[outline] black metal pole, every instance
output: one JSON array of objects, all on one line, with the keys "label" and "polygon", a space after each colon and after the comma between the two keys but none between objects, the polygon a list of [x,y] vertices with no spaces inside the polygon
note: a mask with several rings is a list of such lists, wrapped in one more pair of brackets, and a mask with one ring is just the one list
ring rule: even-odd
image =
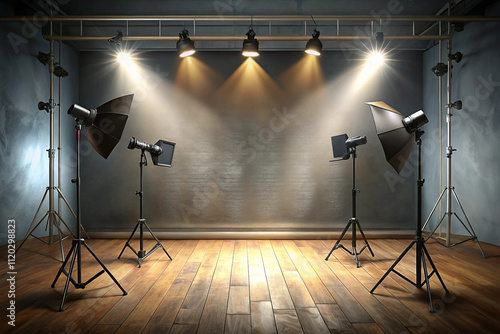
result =
[{"label": "black metal pole", "polygon": [[422,237],[422,188],[425,180],[422,177],[422,157],[421,146],[422,142],[421,137],[425,131],[417,130],[416,134],[416,141],[418,149],[418,156],[417,169],[418,173],[417,188],[417,219],[416,236],[417,240],[416,257],[416,285],[421,287],[422,281],[421,269],[422,265],[422,245],[424,244],[424,240]]},{"label": "black metal pole", "polygon": [[81,283],[81,241],[82,243],[81,234],[81,198],[80,194],[81,190],[81,183],[80,179],[81,175],[80,164],[80,149],[81,129],[81,125],[77,119],[75,127],[76,129],[77,151],[77,175],[76,179],[77,199],[77,232],[76,237],[77,241],[80,245],[80,247],[77,247],[77,262],[78,278],[77,283]]},{"label": "black metal pole", "polygon": [[[352,198],[352,214],[351,218],[353,222],[352,227],[352,244],[353,252],[357,260],[356,241],[356,233],[357,235],[356,227],[358,220],[357,222],[356,209],[356,199],[358,190],[356,189],[355,182],[355,174],[356,148],[354,147],[355,148],[351,148],[352,152],[353,162],[353,173],[352,171],[353,176],[352,181],[353,179]],[[356,262],[359,268],[359,264],[356,260]]]},{"label": "black metal pole", "polygon": [[140,249],[138,253],[138,258],[143,258],[145,255],[143,237],[143,224],[144,220],[143,213],[143,166],[148,164],[147,163],[147,162],[144,149],[142,151],[141,149],[140,171],[140,189],[137,193],[140,197],[140,216],[139,221],[140,227]]}]

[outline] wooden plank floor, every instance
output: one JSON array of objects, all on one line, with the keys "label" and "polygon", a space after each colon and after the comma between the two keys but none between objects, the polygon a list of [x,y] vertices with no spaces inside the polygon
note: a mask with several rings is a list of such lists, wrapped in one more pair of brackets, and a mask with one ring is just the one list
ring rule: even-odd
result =
[{"label": "wooden plank floor", "polygon": [[[9,285],[6,265],[0,283],[1,308],[5,311],[11,299],[15,300],[16,314],[15,328],[7,324],[8,318],[2,316],[0,333],[284,333],[500,333],[500,247],[482,243],[488,258],[483,258],[475,242],[468,242],[452,248],[446,248],[431,240],[425,243],[451,295],[446,295],[436,276],[430,278],[436,313],[430,313],[426,289],[417,289],[392,272],[371,295],[370,290],[412,240],[382,239],[369,240],[376,257],[371,257],[367,249],[360,257],[361,268],[356,267],[353,257],[341,249],[335,250],[328,261],[324,260],[336,240],[166,240],[161,242],[172,258],[171,262],[160,247],[138,266],[136,256],[128,249],[117,259],[126,240],[90,239],[88,244],[128,293],[125,297],[107,274],[100,275],[84,289],[75,289],[71,283],[63,312],[58,312],[66,277],[62,274],[54,289],[50,287],[61,265],[59,245],[48,246],[33,238],[23,246],[16,256],[15,271],[15,298],[8,298]],[[82,282],[86,281],[102,268],[84,248],[82,254]],[[398,272],[415,281],[415,252],[413,248],[397,267]],[[0,248],[5,264],[8,251],[5,245]],[[145,240],[145,249],[150,249],[155,241]],[[66,254],[71,240],[64,240]],[[343,240],[343,244],[350,249],[350,240]]]}]

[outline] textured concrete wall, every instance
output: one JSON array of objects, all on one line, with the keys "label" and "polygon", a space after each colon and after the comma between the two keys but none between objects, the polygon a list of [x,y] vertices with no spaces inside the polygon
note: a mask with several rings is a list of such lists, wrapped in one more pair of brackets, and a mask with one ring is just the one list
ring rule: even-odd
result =
[{"label": "textured concrete wall", "polygon": [[139,215],[139,199],[135,192],[139,186],[139,150],[126,150],[130,136],[149,143],[162,139],[177,142],[172,168],[152,166],[151,160],[144,171],[144,215],[151,227],[158,231],[309,231],[343,228],[351,216],[352,160],[333,163],[328,162],[332,157],[330,136],[345,133],[350,136],[367,135],[368,144],[359,147],[357,160],[358,216],[365,229],[394,229],[415,227],[415,174],[410,170],[398,176],[386,161],[376,134],[371,114],[364,101],[382,100],[407,114],[422,108],[421,52],[394,52],[388,66],[361,80],[362,62],[348,59],[340,52],[326,52],[318,59],[306,59],[303,52],[265,52],[255,61],[247,61],[237,52],[201,52],[191,59],[180,60],[175,53],[155,52],[139,54],[135,65],[120,67],[109,54],[86,52],[81,54],[80,104],[95,107],[115,97],[132,93],[136,94],[129,119],[121,141],[106,161],[94,152],[88,143],[82,142],[84,154],[82,164],[84,225],[90,231],[131,231]]}]

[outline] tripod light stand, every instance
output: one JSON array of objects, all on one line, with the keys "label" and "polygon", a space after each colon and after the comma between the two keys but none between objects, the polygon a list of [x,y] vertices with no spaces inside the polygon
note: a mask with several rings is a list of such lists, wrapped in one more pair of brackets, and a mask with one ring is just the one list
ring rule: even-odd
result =
[{"label": "tripod light stand", "polygon": [[[332,162],[343,160],[348,160],[352,154],[353,160],[353,169],[352,178],[353,182],[352,195],[352,216],[339,238],[325,259],[327,261],[335,249],[343,248],[345,251],[354,256],[357,267],[360,267],[358,256],[362,253],[365,248],[368,248],[372,256],[375,256],[367,240],[359,222],[356,216],[356,197],[359,192],[355,185],[355,171],[356,147],[367,143],[366,136],[353,137],[348,139],[346,134],[332,137],[332,145],[334,157],[341,157],[341,159],[333,160],[329,161]],[[352,252],[340,243],[347,231],[352,225]],[[356,246],[356,240],[357,230],[358,228],[365,242],[365,243],[358,253]]]},{"label": "tripod light stand", "polygon": [[[107,268],[81,237],[80,233],[81,219],[81,211],[80,188],[81,184],[80,171],[80,145],[81,125],[84,124],[87,128],[87,132],[89,140],[96,151],[105,158],[107,158],[120,139],[127,120],[133,97],[133,95],[126,95],[110,101],[101,106],[96,109],[87,109],[75,104],[70,107],[67,113],[75,118],[75,124],[77,144],[77,156],[76,154],[77,176],[72,182],[76,183],[77,195],[77,236],[73,241],[69,252],[65,260],[59,270],[51,286],[53,289],[62,272],[67,276],[59,311],[63,311],[64,304],[69,286],[70,281],[76,289],[83,289],[94,280],[105,272],[106,272],[123,293],[123,295],[127,295],[127,293]],[[82,282],[82,272],[81,253],[83,245],[103,269],[85,282]],[[75,264],[75,261],[77,266],[77,276],[76,281],[72,276]],[[69,267],[67,272],[65,268],[70,258]]]},{"label": "tripod light stand", "polygon": [[[65,78],[68,74],[59,64],[54,62],[54,53],[53,41],[50,41],[50,54],[39,52],[37,58],[43,65],[48,65],[50,77],[50,95],[49,102],[44,102],[40,101],[38,104],[38,110],[45,110],[49,115],[49,149],[47,150],[49,161],[49,184],[45,191],[41,201],[26,234],[24,239],[16,249],[16,254],[31,235],[49,246],[59,241],[61,254],[61,260],[64,261],[64,253],[62,241],[68,236],[63,237],[63,233],[61,227],[61,223],[65,226],[68,231],[74,236],[71,230],[61,216],[59,212],[60,207],[56,210],[54,201],[56,192],[66,205],[76,220],[76,215],[61,190],[59,186],[55,186],[55,155],[56,151],[54,147],[54,110],[57,105],[54,101],[54,75]],[[32,234],[45,219],[47,217],[48,237],[48,242]],[[48,210],[36,224],[35,223],[42,207],[48,198]],[[53,240],[54,235],[53,231],[55,226],[57,230],[58,240]],[[52,32],[52,22],[50,28]]]},{"label": "tripod light stand", "polygon": [[[154,165],[158,165],[167,167],[171,167],[171,166],[175,144],[164,140],[159,140],[154,146],[137,140],[136,138],[132,137],[129,142],[128,149],[134,149],[136,148],[141,149],[140,172],[140,190],[135,193],[140,196],[140,217],[130,236],[119,255],[119,259],[127,246],[137,255],[138,261],[138,266],[141,267],[142,261],[159,248],[161,247],[170,260],[172,259],[159,240],[154,234],[146,222],[143,216],[143,166],[147,166],[147,159],[144,151],[150,152]],[[156,241],[156,245],[151,250],[147,252],[144,249],[143,232],[144,226],[146,228]],[[138,252],[131,246],[130,242],[139,226],[140,240],[140,248]]]},{"label": "tripod light stand", "polygon": [[[452,55],[451,38],[448,41],[448,61],[447,68],[444,63],[440,63],[444,68],[441,72],[437,73],[433,70],[436,75],[441,76],[447,73],[447,111],[446,115],[447,125],[447,151],[446,156],[447,166],[446,170],[447,182],[436,202],[432,210],[424,224],[423,229],[425,229],[430,221],[436,209],[446,193],[446,211],[442,216],[438,224],[430,234],[427,239],[432,238],[441,244],[447,247],[452,247],[471,240],[476,241],[478,245],[483,258],[485,258],[485,254],[474,230],[457,195],[455,188],[452,184],[452,155],[455,150],[452,146],[451,137],[452,139],[452,108],[458,110],[462,109],[462,101],[451,102],[451,94],[452,60],[454,60],[458,63],[462,60],[462,55],[459,51]],[[469,237],[459,242],[451,243],[451,237],[452,217],[455,216],[469,234]],[[445,243],[441,242],[433,236],[435,232],[444,222],[446,217],[446,234]],[[456,214],[458,213],[452,211],[452,194],[461,210],[467,224]]]},{"label": "tripod light stand", "polygon": [[[385,154],[388,161],[398,173],[402,170],[407,160],[412,148],[413,140],[417,143],[418,148],[417,213],[417,224],[415,238],[401,254],[397,259],[371,290],[370,293],[373,293],[383,280],[392,272],[393,272],[411,284],[418,288],[422,288],[424,284],[426,285],[430,303],[430,312],[434,313],[435,311],[433,304],[429,280],[435,273],[447,294],[449,292],[444,283],[425,246],[425,240],[422,236],[422,187],[425,181],[421,176],[421,138],[424,133],[420,128],[429,121],[423,112],[419,111],[405,118],[404,116],[383,102],[379,101],[366,103],[370,106],[377,130],[377,133],[384,149]],[[416,278],[415,283],[394,269],[414,245],[416,248]],[[433,270],[428,274],[426,258]],[[422,281],[422,268],[424,275],[424,281]]]}]

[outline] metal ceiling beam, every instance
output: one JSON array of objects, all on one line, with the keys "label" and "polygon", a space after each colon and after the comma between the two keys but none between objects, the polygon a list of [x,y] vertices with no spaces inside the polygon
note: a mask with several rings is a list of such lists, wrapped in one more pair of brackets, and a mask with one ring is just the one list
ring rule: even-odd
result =
[{"label": "metal ceiling beam", "polygon": [[[47,16],[41,17],[35,14],[33,17],[25,16],[10,16],[0,17],[0,21],[34,21],[57,22],[80,21],[218,21],[222,22],[233,21],[251,21],[255,22],[264,21],[301,21],[313,22],[312,16],[302,15],[258,15],[254,16],[246,15],[150,15],[134,15],[120,16],[114,15],[56,16],[51,17]],[[432,15],[422,16],[407,16],[389,15],[385,17],[373,15],[314,15],[314,21],[319,22],[369,22],[373,21],[378,22],[432,22],[436,21],[449,22],[487,22],[500,21],[500,16],[436,16]]]},{"label": "metal ceiling beam", "polygon": [[[64,41],[107,41],[111,36],[56,36],[44,35],[45,40]],[[445,40],[449,38],[447,35],[399,35],[397,36],[384,36],[384,40],[412,40],[416,41],[429,40]],[[122,41],[176,41],[180,38],[177,36],[123,36]],[[201,36],[190,36],[190,39],[194,41],[241,41],[245,39],[245,36]],[[360,40],[370,40],[374,38],[372,36],[350,35],[332,35],[330,36],[321,36],[321,41],[337,41]],[[258,41],[308,41],[311,36],[259,36]]]}]

